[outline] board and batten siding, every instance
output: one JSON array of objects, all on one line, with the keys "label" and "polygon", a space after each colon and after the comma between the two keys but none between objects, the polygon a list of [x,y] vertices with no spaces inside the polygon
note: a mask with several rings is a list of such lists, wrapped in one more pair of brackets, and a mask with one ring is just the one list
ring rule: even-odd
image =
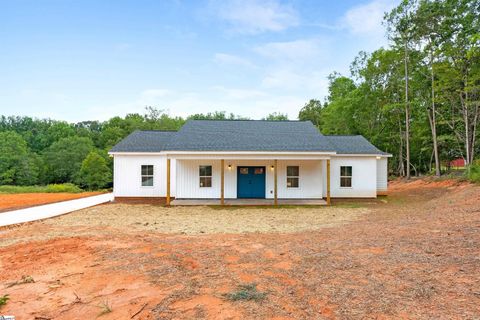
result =
[{"label": "board and batten siding", "polygon": [[[331,158],[331,197],[336,198],[375,198],[377,195],[377,161],[376,157],[354,156],[336,156]],[[340,166],[352,166],[352,187],[340,187]],[[326,190],[326,176],[325,174],[324,183],[324,190]],[[324,163],[324,170],[326,170],[326,166]],[[324,196],[326,196],[326,192],[324,192]]]},{"label": "board and batten siding", "polygon": [[383,157],[377,160],[377,192],[386,192],[388,188],[388,158],[384,157]]},{"label": "board and batten siding", "polygon": [[[114,155],[114,197],[166,197],[166,157],[161,155]],[[141,184],[141,165],[154,165],[154,181],[153,186],[149,187],[143,186]],[[171,177],[175,177],[176,165],[175,160],[171,160]],[[171,196],[175,197],[175,179],[171,178]]]},{"label": "board and batten siding", "polygon": [[[221,160],[176,160],[176,177],[177,185],[176,196],[178,199],[187,198],[199,199],[210,198],[220,198],[221,183],[220,179],[221,171]],[[322,198],[323,191],[322,178],[322,160],[278,160],[278,197],[283,199],[318,198]],[[274,194],[274,181],[273,160],[225,160],[225,198],[233,199],[237,197],[237,168],[240,166],[254,166],[265,167],[266,178],[265,197],[273,200]],[[290,165],[295,166],[299,166],[299,188],[287,188],[286,183],[286,167]],[[212,187],[200,187],[199,180],[199,165],[212,165]]]}]

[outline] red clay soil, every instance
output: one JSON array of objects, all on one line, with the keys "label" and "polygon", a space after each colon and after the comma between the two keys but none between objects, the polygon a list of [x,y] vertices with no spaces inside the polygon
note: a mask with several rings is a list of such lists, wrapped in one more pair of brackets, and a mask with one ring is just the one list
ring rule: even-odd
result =
[{"label": "red clay soil", "polygon": [[8,194],[0,194],[0,212],[12,210],[45,204],[86,197],[99,194],[99,192],[84,192],[80,193],[30,193]]},{"label": "red clay soil", "polygon": [[[395,183],[390,196],[383,202],[368,205],[372,211],[361,219],[345,225],[307,232],[284,234],[275,233],[217,234],[194,236],[102,228],[97,230],[89,226],[58,229],[54,224],[36,223],[3,230],[0,234],[0,295],[9,294],[10,300],[0,310],[0,314],[14,314],[19,319],[147,319],[474,319],[480,318],[480,187],[464,183],[452,182],[445,187],[441,181],[427,188],[419,182]],[[257,290],[266,296],[251,300],[232,301],[226,294],[235,293],[240,284],[257,283]],[[51,235],[48,240],[22,241],[24,234]],[[35,283],[14,283],[27,275],[33,277]],[[9,244],[12,239],[20,241]]]}]

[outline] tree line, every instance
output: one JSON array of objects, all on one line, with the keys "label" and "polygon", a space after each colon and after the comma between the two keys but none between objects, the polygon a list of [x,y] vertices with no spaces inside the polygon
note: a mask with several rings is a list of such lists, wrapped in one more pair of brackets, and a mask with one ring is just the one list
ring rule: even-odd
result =
[{"label": "tree line", "polygon": [[311,100],[300,112],[299,119],[312,119],[324,134],[362,134],[381,149],[393,153],[390,170],[395,174],[408,177],[412,174],[429,173],[440,175],[442,166],[457,158],[464,158],[467,165],[472,164],[479,151],[480,93],[480,0],[404,0],[390,12],[386,13],[384,19],[390,44],[389,49],[381,48],[370,53],[360,52],[351,64],[349,77],[333,72],[329,78],[329,93],[323,104],[318,100]]},{"label": "tree line", "polygon": [[[0,185],[41,185],[50,184],[73,183],[85,189],[100,189],[112,186],[112,160],[108,155],[108,151],[117,143],[129,134],[136,130],[178,130],[188,119],[210,119],[214,120],[241,119],[248,119],[243,117],[218,111],[212,113],[192,115],[186,118],[170,116],[161,110],[147,106],[145,114],[129,114],[124,117],[114,117],[105,122],[93,121],[86,121],[75,123],[70,123],[48,119],[34,119],[30,117],[8,116],[0,116]],[[287,120],[287,115],[274,112],[263,119],[270,120]]]}]

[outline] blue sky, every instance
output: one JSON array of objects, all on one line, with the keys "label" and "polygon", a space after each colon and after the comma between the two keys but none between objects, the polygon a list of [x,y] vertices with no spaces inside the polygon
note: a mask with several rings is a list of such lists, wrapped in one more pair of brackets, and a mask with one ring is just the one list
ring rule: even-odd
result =
[{"label": "blue sky", "polygon": [[167,1],[127,0],[18,0],[14,1],[0,0],[0,115],[25,115],[71,121],[94,120],[105,120],[113,116],[136,112],[142,113],[147,105],[166,110],[170,115],[184,115],[222,110],[256,119],[273,112],[287,113],[291,119],[295,119],[301,107],[311,98],[323,99],[327,93],[327,77],[333,70],[348,75],[349,65],[360,50],[371,51],[386,45],[385,31],[381,23],[383,13],[393,7],[397,1],[390,0],[350,1],[307,0],[303,1],[257,0]]}]

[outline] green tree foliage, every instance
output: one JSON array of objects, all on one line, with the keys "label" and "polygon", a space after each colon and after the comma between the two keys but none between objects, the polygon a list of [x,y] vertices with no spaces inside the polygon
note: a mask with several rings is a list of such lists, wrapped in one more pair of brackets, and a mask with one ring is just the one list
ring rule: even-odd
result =
[{"label": "green tree foliage", "polygon": [[288,120],[288,116],[287,114],[283,114],[278,112],[275,112],[270,114],[266,117],[262,119],[264,120],[273,121],[284,121]]},{"label": "green tree foliage", "polygon": [[0,132],[0,185],[10,184],[25,185],[37,183],[39,174],[38,159],[35,157],[30,155],[28,150],[26,141],[18,133],[11,131],[7,131],[3,132]]},{"label": "green tree foliage", "polygon": [[315,126],[320,127],[321,119],[322,106],[320,101],[318,100],[312,99],[307,103],[305,104],[303,108],[299,111],[298,119],[302,121],[311,121]]},{"label": "green tree foliage", "polygon": [[83,161],[81,167],[80,171],[79,176],[80,185],[87,188],[92,190],[104,188],[111,182],[112,176],[111,170],[107,164],[105,158],[100,155],[95,151],[91,151]]},{"label": "green tree foliage", "polygon": [[362,134],[380,148],[394,155],[390,162],[392,172],[403,175],[433,172],[440,173],[440,165],[461,156],[471,163],[479,151],[480,99],[480,2],[476,0],[404,0],[384,17],[391,45],[388,49],[381,48],[371,53],[360,52],[351,65],[351,77],[333,73],[329,78],[329,94],[320,112],[320,130],[326,134]]},{"label": "green tree foliage", "polygon": [[50,183],[60,183],[73,182],[78,184],[80,181],[79,171],[83,161],[88,154],[92,151],[94,147],[91,139],[86,137],[79,137],[76,136],[72,137],[63,138],[54,143],[48,148],[46,150],[44,154],[45,163],[47,164],[47,181]]}]

